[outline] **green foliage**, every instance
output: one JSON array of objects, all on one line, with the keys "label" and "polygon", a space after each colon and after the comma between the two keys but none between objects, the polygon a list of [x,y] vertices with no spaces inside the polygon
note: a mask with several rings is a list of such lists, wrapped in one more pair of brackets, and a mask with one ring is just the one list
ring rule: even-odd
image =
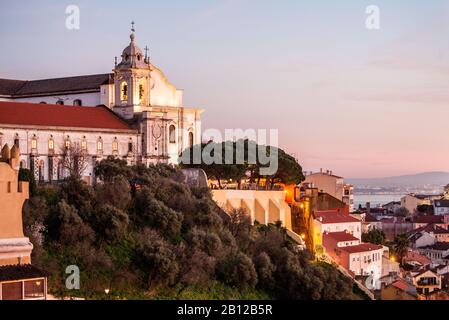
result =
[{"label": "green foliage", "polygon": [[362,241],[376,244],[381,245],[385,244],[385,237],[386,239],[384,232],[381,230],[376,229],[372,229],[367,233],[362,234]]},{"label": "green foliage", "polygon": [[[252,141],[246,140],[240,140],[236,142],[227,141],[220,143],[209,142],[191,147],[185,150],[181,156],[181,159],[190,159],[190,161],[185,161],[182,166],[188,168],[200,168],[204,170],[209,178],[217,180],[220,188],[222,188],[222,180],[231,180],[239,182],[249,174],[249,180],[255,182],[263,178],[267,179],[271,188],[277,183],[290,184],[297,184],[304,180],[302,169],[296,159],[286,153],[282,149],[271,147],[272,151],[277,154],[278,167],[275,174],[268,176],[262,176],[261,169],[270,165],[262,162],[259,153],[265,152],[266,157],[270,157],[270,149],[265,146],[259,145]],[[211,156],[215,160],[214,163],[205,163],[201,158],[198,164],[193,161],[194,155],[198,150]],[[232,155],[232,164],[226,164],[225,157],[230,154]],[[243,160],[243,163],[235,161],[238,159]]]},{"label": "green foliage", "polygon": [[259,225],[253,226],[244,210],[237,210],[227,217],[215,203],[208,190],[191,188],[184,184],[181,170],[165,165],[128,167],[122,160],[106,159],[97,164],[96,171],[103,181],[93,187],[71,177],[57,187],[50,189],[40,188],[24,207],[25,227],[26,234],[36,239],[33,262],[53,274],[49,283],[51,292],[61,295],[71,295],[65,288],[65,267],[73,264],[80,267],[82,288],[78,294],[87,298],[105,299],[104,288],[111,288],[110,298],[118,299],[123,298],[152,299],[165,298],[200,299],[259,299],[274,298],[297,299],[350,299],[352,295],[352,282],[340,276],[334,268],[311,264],[309,253],[298,251],[280,224],[265,226]]},{"label": "green foliage", "polygon": [[20,168],[19,171],[18,176],[18,180],[21,181],[25,181],[29,183],[29,190],[30,196],[34,196],[36,192],[36,182],[34,174],[28,169],[24,168]]},{"label": "green foliage", "polygon": [[401,234],[397,236],[396,236],[393,242],[393,248],[394,252],[398,257],[400,262],[403,264],[403,258],[407,255],[408,249],[410,242],[406,234]]}]

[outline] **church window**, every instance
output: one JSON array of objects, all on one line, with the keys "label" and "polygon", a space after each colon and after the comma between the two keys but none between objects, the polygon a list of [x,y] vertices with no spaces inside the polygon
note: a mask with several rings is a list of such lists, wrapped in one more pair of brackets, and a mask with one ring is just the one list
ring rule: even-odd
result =
[{"label": "church window", "polygon": [[36,150],[37,148],[37,140],[35,136],[34,136],[31,141],[31,146],[32,150]]},{"label": "church window", "polygon": [[18,148],[19,146],[19,139],[16,135],[16,138],[14,140],[14,146],[15,144]]},{"label": "church window", "polygon": [[86,142],[85,137],[81,142],[81,147],[82,151],[86,151],[87,149],[87,140]]},{"label": "church window", "polygon": [[48,149],[51,151],[55,150],[54,149],[54,140],[51,138],[48,142]]},{"label": "church window", "polygon": [[169,142],[172,143],[176,143],[176,129],[174,125],[170,125],[169,130]]},{"label": "church window", "polygon": [[142,100],[144,96],[144,86],[145,85],[141,84],[139,86],[139,99]]},{"label": "church window", "polygon": [[192,147],[194,143],[194,137],[192,132],[189,132],[189,146]]},{"label": "church window", "polygon": [[63,100],[59,100],[55,103],[58,105],[64,105],[64,101]]},{"label": "church window", "polygon": [[65,141],[65,147],[66,149],[70,149],[71,145],[70,141],[71,140],[67,139]]},{"label": "church window", "polygon": [[43,101],[41,101],[40,104],[47,104],[47,102]]},{"label": "church window", "polygon": [[134,143],[130,142],[128,144],[128,152],[133,152],[133,144]]},{"label": "church window", "polygon": [[98,152],[102,152],[103,150],[103,143],[101,139],[97,141],[97,148]]},{"label": "church window", "polygon": [[138,62],[139,61],[141,60],[141,55],[137,55]]},{"label": "church window", "polygon": [[118,152],[118,141],[115,139],[112,144],[112,151],[114,152]]},{"label": "church window", "polygon": [[121,101],[127,101],[128,99],[128,86],[126,82],[122,82],[121,87]]},{"label": "church window", "polygon": [[76,106],[82,106],[82,100],[78,99],[76,99],[73,101],[73,105]]}]

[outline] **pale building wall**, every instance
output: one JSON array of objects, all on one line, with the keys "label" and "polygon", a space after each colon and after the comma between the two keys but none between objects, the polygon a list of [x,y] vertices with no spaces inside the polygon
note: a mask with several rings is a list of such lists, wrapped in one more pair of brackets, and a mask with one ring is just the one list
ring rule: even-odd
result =
[{"label": "pale building wall", "polygon": [[360,240],[361,240],[361,222],[355,222],[339,223],[323,224],[318,221],[321,225],[322,225],[320,229],[321,231],[321,235],[325,232],[331,233],[334,232],[340,232],[347,231],[353,235],[355,237]]},{"label": "pale building wall", "polygon": [[[349,270],[353,272],[356,276],[359,275],[372,275],[373,277],[374,284],[378,286],[378,289],[380,289],[380,283],[379,281],[382,276],[383,248],[379,248],[381,249],[364,252],[350,253],[348,258],[349,262]],[[345,267],[345,263],[341,264]]]},{"label": "pale building wall", "polygon": [[260,223],[263,224],[273,223],[280,220],[287,229],[291,230],[291,209],[285,201],[285,195],[284,191],[273,191],[251,190],[212,190],[212,195],[215,202],[224,210],[228,212],[234,209],[238,209],[243,208],[249,211],[252,222],[256,220]]},{"label": "pale building wall", "polygon": [[[141,151],[138,134],[134,131],[121,131],[105,130],[93,131],[92,129],[84,131],[74,128],[56,128],[52,129],[26,128],[6,128],[4,125],[0,130],[2,138],[1,145],[7,144],[12,148],[15,139],[19,139],[20,157],[22,167],[30,169],[31,165],[30,160],[32,155],[35,161],[35,172],[36,180],[39,180],[39,165],[43,163],[43,169],[42,174],[45,181],[49,181],[50,174],[49,169],[49,158],[53,155],[49,147],[49,140],[54,140],[54,160],[52,172],[51,171],[52,180],[58,180],[58,159],[62,152],[67,137],[73,143],[81,144],[82,139],[86,141],[87,145],[88,165],[84,173],[84,178],[89,182],[94,176],[94,170],[95,162],[110,156],[116,156],[127,161],[130,165],[136,163],[138,155]],[[114,141],[118,142],[118,152],[113,152],[112,147]],[[99,140],[103,143],[103,151],[101,152],[97,149]],[[32,150],[32,140],[37,139],[37,148]],[[128,153],[128,143],[133,143],[133,152]]]},{"label": "pale building wall", "polygon": [[318,188],[319,190],[329,194],[337,199],[342,200],[344,195],[344,183],[343,179],[334,176],[326,173],[316,173],[311,175],[306,176],[304,183],[313,183],[314,187]]},{"label": "pale building wall", "polygon": [[13,100],[14,102],[18,102],[39,103],[44,102],[48,104],[56,104],[57,101],[60,100],[64,101],[64,105],[73,106],[74,100],[78,99],[82,101],[82,106],[96,106],[101,104],[100,93],[98,92],[94,92],[92,93],[82,93],[76,94],[58,95],[42,96],[38,97],[18,98]]}]

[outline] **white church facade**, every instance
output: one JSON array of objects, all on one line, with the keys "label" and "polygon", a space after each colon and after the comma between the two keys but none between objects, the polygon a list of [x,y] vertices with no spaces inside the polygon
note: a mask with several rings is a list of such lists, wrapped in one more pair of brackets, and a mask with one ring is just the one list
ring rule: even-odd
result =
[{"label": "white church facade", "polygon": [[67,174],[61,166],[61,155],[65,149],[75,145],[80,146],[89,162],[83,176],[87,181],[94,181],[93,168],[96,162],[109,156],[113,156],[126,160],[129,164],[142,163],[146,165],[157,163],[176,164],[180,153],[191,145],[201,143],[201,119],[202,109],[185,107],[182,98],[183,91],[177,89],[168,81],[163,72],[150,63],[149,59],[135,43],[135,33],[133,28],[130,38],[132,42],[123,50],[120,63],[116,62],[112,73],[51,79],[26,81],[6,79],[0,79],[0,148],[16,145],[20,148],[21,166],[31,169],[39,181],[61,180]]}]

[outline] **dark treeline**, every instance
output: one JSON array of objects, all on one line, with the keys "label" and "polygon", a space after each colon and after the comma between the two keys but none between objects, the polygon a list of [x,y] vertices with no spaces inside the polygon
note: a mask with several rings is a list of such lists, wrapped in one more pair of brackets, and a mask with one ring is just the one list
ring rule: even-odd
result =
[{"label": "dark treeline", "polygon": [[[38,187],[24,207],[25,231],[34,244],[33,263],[51,272],[50,291],[58,295],[76,295],[91,298],[100,298],[106,288],[110,289],[110,298],[224,298],[353,299],[352,282],[327,265],[311,263],[307,252],[299,251],[280,225],[252,225],[244,211],[237,211],[228,216],[218,208],[207,189],[195,189],[184,184],[181,171],[165,165],[147,167],[141,166],[128,167],[124,161],[109,159],[97,164],[96,175],[104,182],[92,187],[75,178],[70,178],[56,186]],[[79,292],[67,291],[65,287],[66,267],[70,265],[77,265],[81,272],[81,288]]]}]

